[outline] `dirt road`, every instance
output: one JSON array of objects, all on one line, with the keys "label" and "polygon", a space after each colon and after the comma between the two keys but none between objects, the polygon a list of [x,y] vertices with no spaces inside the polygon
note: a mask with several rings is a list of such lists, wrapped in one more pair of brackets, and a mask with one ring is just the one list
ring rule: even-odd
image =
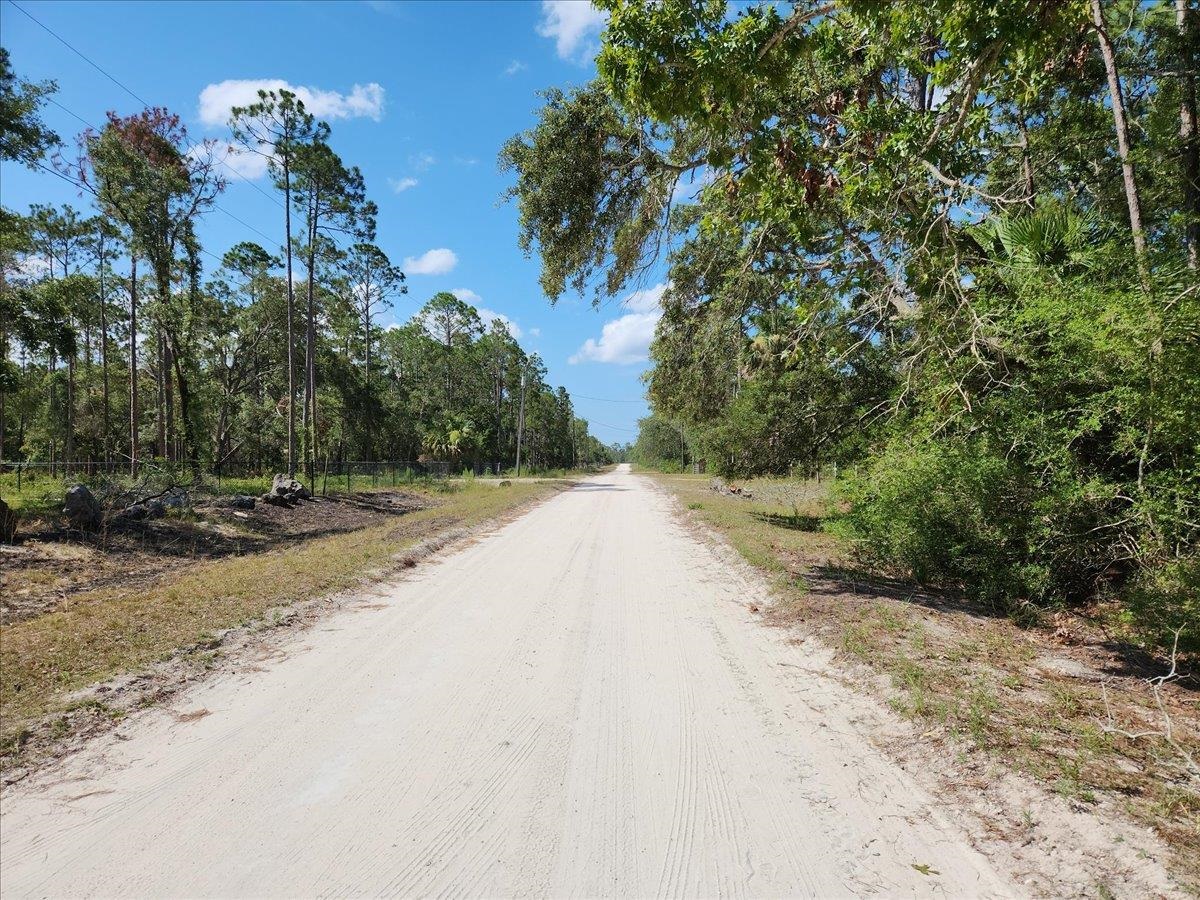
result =
[{"label": "dirt road", "polygon": [[863,704],[820,672],[814,656],[758,622],[746,604],[763,602],[763,590],[676,524],[668,498],[623,468],[579,485],[462,551],[421,567],[357,606],[332,615],[250,670],[211,678],[164,710],[147,711],[56,768],[7,790],[0,811],[0,891],[5,896],[256,896],[275,895],[830,896],[868,893],[969,896],[1019,893],[970,847],[940,806],[870,746],[856,723]]}]

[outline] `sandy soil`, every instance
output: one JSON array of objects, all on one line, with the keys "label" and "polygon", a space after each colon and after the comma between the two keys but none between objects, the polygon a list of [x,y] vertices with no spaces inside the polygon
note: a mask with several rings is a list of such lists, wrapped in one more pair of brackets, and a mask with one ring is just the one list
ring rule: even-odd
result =
[{"label": "sandy soil", "polygon": [[563,493],[477,543],[375,591],[374,601],[336,614],[243,672],[218,676],[176,698],[172,709],[147,710],[60,764],[6,790],[0,805],[0,891],[5,897],[89,895],[289,896],[319,894],[673,896],[1014,895],[1028,892],[975,850],[953,807],[883,755],[866,735],[879,705],[848,690],[826,671],[828,654],[789,642],[779,630],[763,628],[748,606],[766,602],[765,586],[715,555],[671,516],[671,500],[622,468]]}]

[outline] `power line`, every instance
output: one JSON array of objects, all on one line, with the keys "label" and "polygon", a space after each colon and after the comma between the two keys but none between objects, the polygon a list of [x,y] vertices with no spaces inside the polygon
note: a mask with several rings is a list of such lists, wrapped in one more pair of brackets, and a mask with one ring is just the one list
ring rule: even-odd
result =
[{"label": "power line", "polygon": [[[84,191],[90,191],[90,188],[85,184],[53,168],[47,166],[40,162],[35,160],[34,165],[43,170],[67,182]],[[203,248],[198,246],[199,251],[215,260],[222,265],[224,264],[222,259],[211,252]]]},{"label": "power line", "polygon": [[[13,0],[7,0],[11,5],[103,75],[131,96],[145,107],[151,107],[151,104],[48,26],[30,13]],[[223,159],[217,161],[265,197],[278,205],[283,206],[279,199],[269,194]],[[87,123],[79,116],[69,110],[65,110],[76,118]],[[198,145],[190,145],[189,152]],[[59,107],[65,109],[62,105],[52,100]]]},{"label": "power line", "polygon": [[639,429],[633,429],[620,426],[615,426],[610,424],[588,419],[589,425],[594,424],[604,427],[620,431],[632,433],[638,433]]},{"label": "power line", "polygon": [[576,394],[573,396],[578,398],[602,402],[617,403],[629,403],[644,404],[647,402],[643,399],[638,399],[632,400],[620,399],[602,398]]},{"label": "power line", "polygon": [[46,95],[44,99],[76,119],[88,128],[95,128],[88,121],[56,100],[51,96]]},{"label": "power line", "polygon": [[[275,242],[274,238],[214,202],[212,207],[232,219],[269,242]],[[100,131],[94,125],[77,113],[51,97],[47,99],[60,109],[72,116],[86,126],[94,131]],[[73,182],[82,187],[87,187],[77,182]],[[55,169],[54,174],[59,174]]]}]

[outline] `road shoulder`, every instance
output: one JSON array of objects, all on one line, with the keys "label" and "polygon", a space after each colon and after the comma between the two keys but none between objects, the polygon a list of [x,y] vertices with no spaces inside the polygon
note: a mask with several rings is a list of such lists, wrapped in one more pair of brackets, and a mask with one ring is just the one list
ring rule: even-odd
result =
[{"label": "road shoulder", "polygon": [[[644,475],[667,498],[681,523],[709,546],[722,565],[742,572],[762,585],[763,602],[748,601],[749,611],[804,658],[794,677],[830,677],[854,692],[861,733],[942,803],[946,814],[991,862],[1033,894],[1068,896],[1188,896],[1191,865],[1185,855],[1125,812],[1119,797],[1073,795],[1070,784],[1054,786],[1014,767],[1011,758],[954,723],[912,713],[910,696],[894,664],[896,657],[865,644],[875,631],[923,644],[931,633],[958,640],[964,625],[958,612],[920,604],[859,581],[834,582],[836,548],[829,536],[812,532],[811,539],[779,524],[764,504],[709,492],[707,479]],[[1009,623],[996,623],[995,630],[974,634],[981,646],[1010,638]],[[990,622],[969,622],[966,627],[988,629]],[[794,553],[799,541],[805,541],[806,554]]]},{"label": "road shoulder", "polygon": [[4,739],[0,759],[0,784],[12,786],[120,726],[133,726],[138,712],[178,701],[184,689],[225,672],[254,670],[254,660],[264,658],[331,613],[370,604],[377,585],[393,582],[431,556],[450,554],[517,518],[576,483],[570,479],[525,481],[513,485],[475,484],[388,523],[312,539],[288,548],[181,567],[177,577],[158,580],[151,588],[118,589],[69,599],[64,609],[4,626],[0,652],[3,656]]}]

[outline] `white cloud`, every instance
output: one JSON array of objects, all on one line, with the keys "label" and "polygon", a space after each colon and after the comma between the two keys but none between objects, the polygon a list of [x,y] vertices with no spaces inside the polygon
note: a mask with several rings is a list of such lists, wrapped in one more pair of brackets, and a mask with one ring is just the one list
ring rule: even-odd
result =
[{"label": "white cloud", "polygon": [[662,315],[661,306],[662,297],[668,287],[668,283],[660,283],[650,288],[633,292],[622,301],[622,307],[632,311],[604,324],[599,340],[590,337],[568,361],[572,365],[590,361],[603,363],[628,364],[644,361],[648,356],[648,351],[658,322]]},{"label": "white cloud", "polygon": [[460,300],[474,307],[484,325],[490,327],[493,320],[498,319],[504,323],[514,338],[520,338],[523,332],[519,325],[507,315],[480,305],[483,299],[474,291],[464,288],[456,288],[450,292]]},{"label": "white cloud", "polygon": [[428,275],[437,275],[446,274],[453,270],[457,264],[458,258],[452,250],[445,248],[435,248],[427,251],[419,257],[406,257],[403,264],[403,269],[407,274]]},{"label": "white cloud", "polygon": [[651,288],[644,290],[635,291],[623,300],[621,305],[625,308],[637,312],[648,312],[660,310],[662,297],[668,287],[667,283],[659,283]]},{"label": "white cloud", "polygon": [[568,361],[572,365],[590,361],[604,363],[629,364],[644,361],[648,355],[648,351],[660,314],[653,313],[630,313],[604,324],[599,340],[590,337]]},{"label": "white cloud", "polygon": [[519,60],[513,60],[504,70],[504,74],[510,76],[514,75],[528,68],[527,64]]},{"label": "white cloud", "polygon": [[597,45],[595,40],[607,21],[608,14],[597,9],[587,0],[542,0],[542,18],[537,27],[537,33],[542,36],[555,39],[557,53],[560,58],[580,61],[595,53]]},{"label": "white cloud", "polygon": [[402,193],[418,185],[419,181],[415,178],[407,177],[397,179],[389,177],[387,180],[394,193]]},{"label": "white cloud", "polygon": [[541,328],[535,327],[529,329],[529,333],[531,337],[537,338],[541,336]]},{"label": "white cloud", "polygon": [[418,171],[426,171],[434,165],[437,161],[436,157],[430,153],[426,151],[419,153],[410,155],[408,159],[409,166]]},{"label": "white cloud", "polygon": [[5,276],[14,280],[26,281],[33,280],[42,280],[50,275],[51,267],[47,257],[29,255],[17,259],[9,258],[4,261],[4,272]]},{"label": "white cloud", "polygon": [[[261,153],[253,152],[224,140],[215,140],[210,142],[212,158],[227,171],[231,170],[238,175],[250,180],[259,178],[266,174],[268,167],[268,157]],[[204,143],[192,148],[188,155],[197,156],[203,154]]]},{"label": "white cloud", "polygon": [[519,338],[523,336],[523,331],[518,324],[505,314],[495,311],[485,307],[476,307],[478,313],[481,320],[489,328],[493,320],[499,319],[508,329],[513,338]]},{"label": "white cloud", "polygon": [[475,307],[482,302],[482,298],[475,292],[469,289],[461,288],[456,288],[449,291],[458,299]]},{"label": "white cloud", "polygon": [[230,79],[217,83],[209,84],[201,91],[199,99],[199,117],[204,124],[212,126],[226,124],[232,107],[249,105],[257,101],[259,90],[275,91],[286,90],[293,92],[304,104],[308,111],[319,118],[336,119],[368,117],[378,121],[382,118],[385,90],[380,84],[374,82],[364,85],[354,84],[348,94],[306,86],[294,86],[282,79]]}]

